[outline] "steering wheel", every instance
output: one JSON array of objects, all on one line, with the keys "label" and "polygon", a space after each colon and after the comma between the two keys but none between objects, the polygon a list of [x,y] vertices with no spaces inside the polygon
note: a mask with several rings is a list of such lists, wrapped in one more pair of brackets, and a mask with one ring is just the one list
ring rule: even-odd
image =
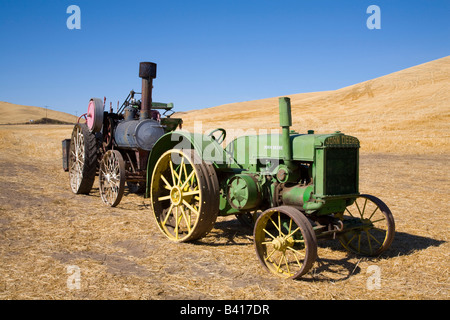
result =
[{"label": "steering wheel", "polygon": [[[224,141],[226,136],[226,132],[225,129],[221,128],[217,128],[209,133],[208,136],[209,136],[219,144],[220,144]],[[220,132],[220,135],[218,137],[214,136],[214,132],[215,134],[216,132]]]},{"label": "steering wheel", "polygon": [[164,116],[168,117],[172,116],[175,112],[175,111],[168,109],[169,110],[165,110],[163,113]]}]

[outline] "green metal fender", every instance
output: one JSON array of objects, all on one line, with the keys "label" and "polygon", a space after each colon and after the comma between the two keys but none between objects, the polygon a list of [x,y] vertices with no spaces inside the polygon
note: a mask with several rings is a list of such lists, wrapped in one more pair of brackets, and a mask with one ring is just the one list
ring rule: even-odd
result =
[{"label": "green metal fender", "polygon": [[164,152],[173,149],[195,149],[204,162],[205,161],[212,163],[217,168],[222,167],[227,167],[230,163],[234,163],[234,159],[226,152],[219,143],[217,143],[213,137],[209,135],[194,133],[183,131],[174,131],[165,134],[155,143],[149,155],[147,167],[147,178],[146,197],[149,197],[149,188],[154,168],[158,160]]}]

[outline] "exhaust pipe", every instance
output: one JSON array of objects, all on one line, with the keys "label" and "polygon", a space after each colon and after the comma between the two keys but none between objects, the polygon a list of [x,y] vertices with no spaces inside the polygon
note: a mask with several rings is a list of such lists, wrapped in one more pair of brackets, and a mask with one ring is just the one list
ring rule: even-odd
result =
[{"label": "exhaust pipe", "polygon": [[142,78],[141,104],[141,109],[140,118],[141,120],[150,118],[150,114],[152,103],[152,95],[153,81],[156,77],[156,64],[151,62],[141,62],[139,68],[139,77]]},{"label": "exhaust pipe", "polygon": [[[119,122],[114,130],[114,138],[118,147],[125,149],[151,151],[157,140],[164,134],[164,130],[160,123],[152,119],[151,120],[152,97],[153,79],[156,79],[156,64],[151,62],[141,62],[139,68],[139,76],[142,80],[141,104],[140,111],[140,120],[134,119],[134,114],[130,113],[124,120]],[[134,95],[134,92],[129,93]]]},{"label": "exhaust pipe", "polygon": [[292,124],[291,109],[290,98],[286,97],[280,97],[279,100],[279,117],[280,125],[282,128],[282,133],[281,144],[283,149],[283,153],[284,157],[283,158],[284,162],[289,169],[295,169],[295,166],[293,164],[293,154],[291,142],[290,137],[290,127]]}]

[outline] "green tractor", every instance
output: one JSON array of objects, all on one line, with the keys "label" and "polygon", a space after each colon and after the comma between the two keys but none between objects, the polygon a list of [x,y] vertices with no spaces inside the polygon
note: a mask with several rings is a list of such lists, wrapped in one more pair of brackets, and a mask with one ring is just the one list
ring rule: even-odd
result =
[{"label": "green tractor", "polygon": [[198,239],[206,235],[213,227],[218,216],[235,215],[245,225],[252,226],[256,253],[263,266],[273,273],[281,277],[296,279],[308,272],[317,258],[317,240],[327,238],[338,238],[345,249],[366,256],[378,256],[391,245],[395,231],[394,219],[387,205],[373,195],[359,194],[359,139],[339,132],[328,134],[314,134],[313,130],[304,135],[289,130],[292,124],[290,98],[284,97],[279,100],[281,134],[247,135],[238,137],[223,148],[226,130],[219,128],[207,135],[180,131],[172,131],[162,136],[155,144],[149,157],[147,169],[147,194],[150,198],[154,216],[160,231],[172,241],[185,242]]},{"label": "green tractor", "polygon": [[[395,231],[394,219],[388,207],[376,197],[359,193],[359,139],[339,132],[328,134],[314,134],[313,130],[303,135],[290,130],[292,124],[290,99],[285,97],[279,99],[281,134],[244,135],[236,138],[223,148],[226,132],[222,127],[207,134],[177,130],[183,119],[171,118],[173,104],[157,103],[152,100],[153,81],[156,77],[156,63],[141,62],[139,72],[142,82],[141,101],[135,98],[133,89],[117,112],[104,111],[106,99],[91,98],[86,116],[86,123],[76,123],[71,138],[63,141],[63,168],[68,171],[71,190],[77,194],[89,194],[97,174],[101,199],[106,205],[114,207],[120,203],[125,187],[144,190],[150,199],[154,217],[161,232],[171,240],[177,242],[193,241],[206,235],[213,227],[218,216],[235,215],[240,222],[253,228],[256,253],[263,266],[278,276],[296,279],[308,272],[317,258],[317,239],[338,238],[345,249],[362,255],[377,256],[386,250],[392,243]],[[161,116],[158,110],[165,110]]]}]

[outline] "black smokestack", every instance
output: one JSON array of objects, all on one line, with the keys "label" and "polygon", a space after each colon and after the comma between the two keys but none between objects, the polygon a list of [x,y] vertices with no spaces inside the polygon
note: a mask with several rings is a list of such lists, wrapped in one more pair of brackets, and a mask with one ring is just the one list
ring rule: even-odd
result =
[{"label": "black smokestack", "polygon": [[151,62],[141,62],[139,68],[139,77],[142,78],[142,85],[141,108],[141,112],[140,119],[148,119],[149,117],[152,104],[152,97],[153,79],[156,78],[156,64]]}]

